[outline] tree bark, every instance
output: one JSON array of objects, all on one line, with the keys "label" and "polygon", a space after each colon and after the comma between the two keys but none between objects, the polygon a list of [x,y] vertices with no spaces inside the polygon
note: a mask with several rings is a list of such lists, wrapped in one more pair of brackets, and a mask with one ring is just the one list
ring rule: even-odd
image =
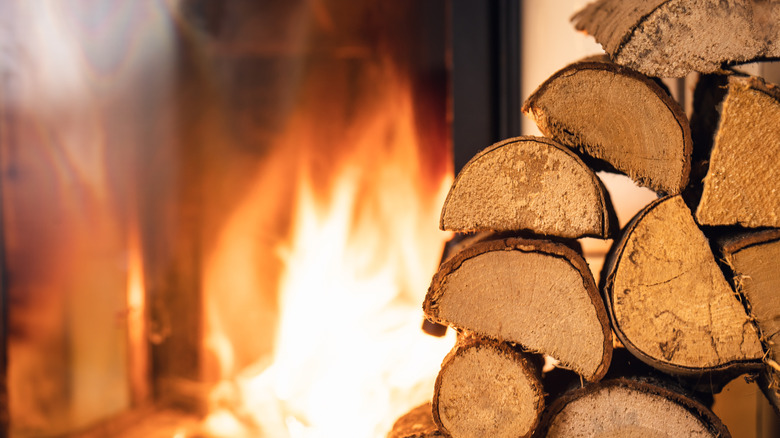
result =
[{"label": "tree bark", "polygon": [[615,62],[654,77],[682,77],[693,71],[705,73],[719,72],[723,64],[741,63],[780,56],[780,1],[766,1],[734,0],[716,2],[708,0],[601,0],[590,4],[572,17],[576,29],[591,34]]}]

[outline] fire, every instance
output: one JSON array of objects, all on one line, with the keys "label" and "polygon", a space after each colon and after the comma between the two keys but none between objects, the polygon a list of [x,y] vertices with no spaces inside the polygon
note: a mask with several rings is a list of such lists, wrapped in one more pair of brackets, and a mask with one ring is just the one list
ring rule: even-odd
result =
[{"label": "fire", "polygon": [[127,317],[129,362],[131,362],[129,379],[132,399],[136,402],[145,401],[149,396],[149,390],[147,382],[149,369],[149,363],[148,352],[146,348],[147,336],[146,316],[145,312],[146,304],[146,296],[144,284],[144,273],[142,255],[142,249],[138,224],[134,222],[131,226],[128,234],[127,249],[128,253],[127,264]]},{"label": "fire", "polygon": [[291,237],[276,250],[283,267],[278,290],[278,323],[271,360],[263,356],[250,366],[238,370],[236,355],[242,341],[228,335],[232,317],[215,310],[218,300],[230,300],[230,293],[255,294],[252,270],[257,268],[251,258],[255,223],[250,218],[263,208],[268,175],[258,174],[256,184],[219,232],[218,242],[206,266],[207,347],[219,362],[221,380],[211,393],[211,412],[204,423],[208,434],[221,437],[262,436],[277,437],[384,436],[398,416],[430,398],[441,361],[453,344],[453,335],[438,340],[420,332],[422,300],[447,235],[436,231],[439,209],[451,181],[450,173],[431,176],[438,180],[432,184],[422,169],[411,94],[408,87],[394,77],[383,76],[381,94],[358,119],[346,124],[340,159],[333,166],[325,188],[308,151],[329,146],[315,143],[317,123],[304,115],[293,120],[280,150],[304,143],[296,185]]}]

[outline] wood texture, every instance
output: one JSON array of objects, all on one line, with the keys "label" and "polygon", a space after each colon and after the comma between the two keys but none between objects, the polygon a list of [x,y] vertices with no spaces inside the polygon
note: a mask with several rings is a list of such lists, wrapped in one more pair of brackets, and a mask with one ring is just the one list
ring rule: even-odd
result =
[{"label": "wood texture", "polygon": [[538,369],[527,356],[505,344],[485,339],[470,338],[460,341],[444,360],[435,384],[432,406],[432,413],[435,422],[446,436],[459,437],[502,437],[513,438],[530,436],[538,425],[544,406],[544,397]]},{"label": "wood texture", "polygon": [[605,307],[586,263],[580,254],[563,244],[542,240],[509,238],[478,243],[462,251],[443,264],[434,276],[424,302],[424,310],[427,318],[438,323],[451,325],[486,337],[518,344],[533,351],[547,354],[558,359],[563,367],[571,369],[590,381],[598,380],[606,373],[612,354],[612,335]]},{"label": "wood texture", "polygon": [[600,0],[590,4],[572,17],[576,29],[585,31],[596,39],[615,62],[656,77],[682,77],[693,71],[708,73],[719,71],[723,63],[740,63],[763,58],[780,56],[780,1],[774,0],[763,1],[735,0],[720,1],[710,0]]},{"label": "wood texture", "polygon": [[733,275],[733,282],[746,301],[749,313],[758,327],[762,341],[768,352],[764,359],[767,365],[760,383],[763,390],[776,409],[779,409],[780,391],[780,365],[780,296],[778,292],[780,288],[780,230],[773,229],[745,234],[720,242],[723,258],[730,268]]},{"label": "wood texture", "polygon": [[606,190],[601,182],[579,157],[567,148],[545,138],[527,136],[504,140],[481,151],[468,162],[455,179],[443,206],[440,223],[440,229],[458,231],[500,231],[529,230],[535,233],[563,237],[608,237],[614,234],[617,222]]},{"label": "wood texture", "polygon": [[388,433],[387,438],[426,438],[441,437],[445,436],[439,430],[433,419],[432,412],[432,406],[429,401],[413,409],[398,419],[394,424],[392,430]]},{"label": "wood texture", "polygon": [[728,225],[737,224],[747,227],[780,227],[780,190],[776,189],[780,173],[780,166],[775,165],[780,159],[780,87],[765,83],[761,78],[732,76],[728,79],[728,91],[723,102],[720,119],[714,139],[708,172],[704,179],[702,196],[696,211],[696,218],[699,223],[707,225]]},{"label": "wood texture", "polygon": [[544,417],[538,436],[575,438],[582,437],[614,438],[631,436],[652,438],[675,437],[714,437],[723,438],[731,436],[724,424],[704,405],[679,393],[649,382],[621,378],[612,380],[605,380],[567,394],[553,402]]},{"label": "wood texture", "polygon": [[524,104],[522,111],[534,120],[543,134],[596,160],[597,169],[615,169],[627,175],[640,185],[668,194],[679,194],[688,183],[691,161],[692,144],[688,120],[680,106],[654,81],[641,74],[608,61],[599,62],[592,60],[574,63],[560,70],[539,86]]},{"label": "wood texture", "polygon": [[621,237],[610,251],[602,277],[605,281],[604,290],[616,334],[632,353],[649,364],[664,371],[682,374],[698,374],[705,370],[728,371],[732,368],[751,367],[763,354],[756,330],[716,262],[707,239],[695,223],[690,211],[679,195],[659,199],[638,213],[626,227]]}]

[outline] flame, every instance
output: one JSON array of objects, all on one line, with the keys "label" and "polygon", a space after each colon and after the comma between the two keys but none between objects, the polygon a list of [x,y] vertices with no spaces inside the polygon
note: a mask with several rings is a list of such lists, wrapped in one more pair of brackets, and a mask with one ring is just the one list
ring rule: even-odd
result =
[{"label": "flame", "polygon": [[147,400],[150,396],[148,383],[149,361],[147,346],[147,329],[145,313],[146,305],[146,297],[144,283],[144,271],[142,257],[142,249],[139,229],[137,223],[133,221],[129,229],[127,247],[128,254],[127,263],[127,309],[128,347],[130,367],[130,374],[129,378],[132,400],[137,403]]},{"label": "flame", "polygon": [[[228,336],[231,318],[214,309],[232,293],[245,294],[254,286],[251,236],[257,226],[252,220],[268,195],[266,174],[258,174],[254,187],[222,228],[206,268],[207,349],[218,359],[221,379],[210,395],[211,410],[204,427],[209,435],[223,437],[261,436],[280,437],[384,436],[400,415],[430,398],[441,361],[454,342],[454,334],[438,340],[420,332],[422,300],[447,235],[436,231],[439,210],[452,178],[450,173],[433,175],[438,181],[431,184],[421,165],[411,92],[398,78],[383,78],[381,95],[367,113],[345,128],[342,160],[332,167],[334,175],[325,191],[310,159],[300,165],[290,239],[275,249],[283,267],[278,290],[279,321],[271,359],[259,358],[251,365],[238,371],[236,357],[241,341]],[[308,149],[328,147],[316,143],[310,119],[304,116],[292,122],[281,151],[306,142],[298,156],[306,156]]]}]

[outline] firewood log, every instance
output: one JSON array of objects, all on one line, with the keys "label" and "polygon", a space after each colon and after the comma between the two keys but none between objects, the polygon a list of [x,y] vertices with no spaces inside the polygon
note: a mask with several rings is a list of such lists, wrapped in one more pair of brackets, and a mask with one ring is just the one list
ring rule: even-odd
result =
[{"label": "firewood log", "polygon": [[587,163],[598,170],[616,170],[629,176],[638,184],[666,194],[678,194],[687,186],[690,169],[692,145],[688,120],[680,106],[656,82],[637,72],[599,58],[589,58],[561,69],[542,84],[525,102],[522,111],[534,120],[542,133],[560,143],[577,150],[597,161]]},{"label": "firewood log", "polygon": [[758,327],[762,341],[768,351],[764,361],[768,364],[759,382],[763,391],[776,410],[780,413],[780,294],[780,230],[776,229],[742,234],[721,239],[720,244],[723,258],[732,272],[734,284],[746,301],[748,312]]},{"label": "firewood log", "polygon": [[545,138],[525,136],[504,140],[481,151],[470,160],[458,174],[448,194],[441,213],[440,229],[457,231],[504,231],[529,230],[538,234],[575,238],[585,236],[608,237],[615,233],[617,221],[607,192],[602,183],[577,155],[567,148]]},{"label": "firewood log", "polygon": [[708,240],[693,220],[692,213],[678,194],[657,200],[638,213],[625,228],[621,237],[611,248],[602,274],[603,288],[615,332],[626,348],[643,361],[666,372],[688,374],[716,371],[732,373],[756,369],[763,354],[757,331],[715,260]]},{"label": "firewood log", "polygon": [[563,437],[567,438],[588,437],[610,438],[615,437],[710,437],[725,438],[731,436],[724,424],[705,406],[692,398],[658,384],[640,380],[620,378],[602,381],[568,393],[554,401],[544,415],[537,437]]},{"label": "firewood log", "polygon": [[388,433],[387,438],[426,438],[443,437],[444,435],[439,431],[437,426],[433,420],[431,403],[427,402],[413,409],[398,419],[394,424],[391,431]]},{"label": "firewood log", "polygon": [[704,180],[701,198],[696,211],[696,220],[704,225],[728,225],[737,224],[747,227],[780,227],[780,187],[776,184],[780,177],[780,129],[780,88],[755,77],[742,77],[733,75],[728,78],[728,90],[722,104],[721,113],[711,152],[708,172]]},{"label": "firewood log", "polygon": [[462,339],[444,360],[435,384],[432,406],[433,417],[441,432],[451,437],[502,437],[513,438],[530,436],[536,428],[544,408],[544,397],[539,370],[528,356],[504,343],[471,337]]},{"label": "firewood log", "polygon": [[433,278],[423,305],[426,317],[432,321],[464,329],[482,336],[518,344],[530,350],[549,355],[560,361],[562,366],[571,369],[590,381],[598,380],[604,375],[610,362],[612,347],[612,334],[603,301],[600,297],[591,272],[582,256],[564,244],[536,239],[507,238],[477,243],[461,251],[443,264]]},{"label": "firewood log", "polygon": [[720,1],[708,0],[600,0],[588,5],[572,17],[576,29],[587,32],[595,38],[614,61],[654,77],[682,77],[693,71],[709,73],[718,71],[724,63],[739,63],[780,56],[780,2],[775,0],[765,1],[737,0]]}]

